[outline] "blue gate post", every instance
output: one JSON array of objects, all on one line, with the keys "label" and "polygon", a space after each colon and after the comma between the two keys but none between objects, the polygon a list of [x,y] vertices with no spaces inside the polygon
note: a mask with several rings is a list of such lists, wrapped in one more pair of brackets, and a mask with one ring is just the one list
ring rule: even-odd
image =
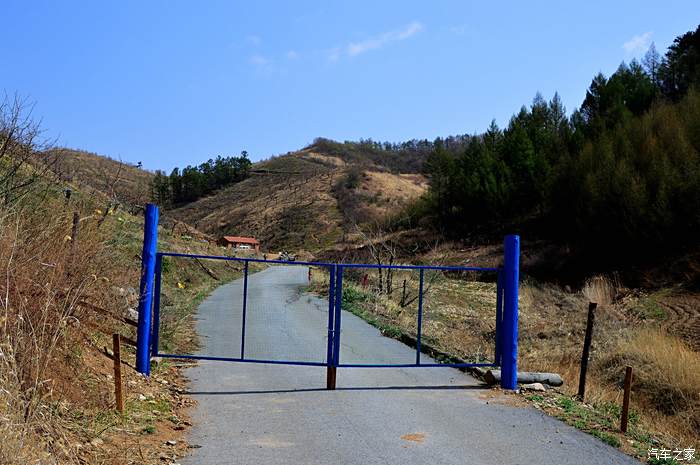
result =
[{"label": "blue gate post", "polygon": [[139,312],[137,331],[136,368],[138,372],[146,375],[150,375],[150,346],[151,316],[157,245],[158,206],[152,204],[147,204],[145,209],[144,230],[140,287]]},{"label": "blue gate post", "polygon": [[502,345],[501,356],[501,388],[513,390],[517,388],[517,360],[518,326],[518,298],[520,239],[519,235],[507,235],[504,241],[504,248],[503,285],[504,289],[503,304],[503,319],[501,327],[502,333],[500,337]]},{"label": "blue gate post", "polygon": [[339,364],[341,345],[340,347],[341,325],[342,299],[343,297],[343,274],[344,268],[341,264],[336,267],[335,293],[334,324],[333,360],[333,366],[338,368]]},{"label": "blue gate post", "polygon": [[153,297],[153,316],[150,345],[151,356],[158,356],[159,344],[160,314],[160,304],[162,277],[162,262],[163,258],[160,254],[156,254],[155,275],[155,279]]},{"label": "blue gate post", "polygon": [[503,271],[502,269],[497,272],[497,285],[496,289],[497,293],[496,300],[496,313],[495,336],[495,364],[500,367],[501,365],[501,359],[502,343],[501,338],[503,314]]},{"label": "blue gate post", "polygon": [[244,266],[243,296],[242,305],[242,311],[241,334],[241,343],[240,356],[241,360],[245,360],[245,347],[246,325],[247,302],[248,282],[249,261],[246,259]]}]

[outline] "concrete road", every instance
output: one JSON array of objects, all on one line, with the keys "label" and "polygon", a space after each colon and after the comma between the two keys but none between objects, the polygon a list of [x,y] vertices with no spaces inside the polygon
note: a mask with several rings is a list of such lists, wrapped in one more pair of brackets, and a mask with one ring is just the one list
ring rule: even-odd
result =
[{"label": "concrete road", "polygon": [[[199,402],[193,414],[194,426],[188,441],[195,447],[183,463],[208,465],[213,464],[320,464],[530,464],[636,464],[640,463],[603,443],[533,409],[507,406],[503,396],[481,387],[475,379],[452,368],[371,369],[338,369],[338,390],[325,391],[325,368],[210,361],[201,361],[187,373],[191,381],[191,395]],[[245,357],[325,361],[326,341],[327,301],[301,293],[308,269],[298,266],[279,266],[250,276],[246,328]],[[198,309],[197,329],[203,341],[201,354],[238,357],[241,352],[241,280],[218,288]],[[341,362],[411,361],[415,356],[414,350],[396,341],[381,336],[378,331],[351,314],[343,313]]]}]

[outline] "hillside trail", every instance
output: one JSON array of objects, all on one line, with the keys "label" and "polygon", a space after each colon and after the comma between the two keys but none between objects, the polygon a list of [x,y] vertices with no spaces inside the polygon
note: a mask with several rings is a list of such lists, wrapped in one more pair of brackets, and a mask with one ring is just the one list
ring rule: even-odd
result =
[{"label": "hillside trail", "polygon": [[[472,377],[453,368],[339,369],[337,391],[325,391],[325,367],[201,361],[188,371],[190,394],[199,403],[193,413],[194,427],[188,439],[193,453],[182,462],[189,464],[307,464],[451,464],[494,465],[553,463],[561,465],[602,464],[639,464],[629,456],[535,409],[508,405],[513,398],[483,386]],[[249,276],[245,356],[272,359],[321,360],[325,359],[328,301],[302,292],[307,280],[307,269],[300,266],[275,266]],[[218,288],[198,308],[196,328],[203,342],[199,354],[238,357],[241,352],[242,281],[238,280]],[[352,314],[342,312],[341,362],[354,363],[415,361],[415,350],[381,335],[378,330]]]}]

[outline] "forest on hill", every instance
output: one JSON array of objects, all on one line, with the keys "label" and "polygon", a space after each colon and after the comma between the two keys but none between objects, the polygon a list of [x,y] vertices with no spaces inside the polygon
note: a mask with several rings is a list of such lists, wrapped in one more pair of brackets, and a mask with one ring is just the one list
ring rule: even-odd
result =
[{"label": "forest on hill", "polygon": [[493,123],[486,132],[470,139],[465,148],[454,149],[438,140],[425,165],[430,181],[429,193],[415,210],[415,217],[430,216],[434,224],[449,235],[462,236],[488,228],[517,230],[566,241],[599,260],[614,251],[617,259],[649,258],[697,244],[697,232],[700,225],[700,95],[697,90],[700,79],[700,28],[677,37],[662,58],[652,45],[640,64],[634,59],[629,65],[624,63],[609,77],[599,74],[594,77],[582,105],[568,117],[557,94],[549,103],[538,94],[529,108],[523,107],[502,131]]},{"label": "forest on hill", "polygon": [[197,166],[189,165],[181,170],[176,167],[168,176],[162,170],[157,170],[151,182],[151,193],[153,201],[162,206],[168,207],[181,205],[192,202],[215,191],[244,180],[248,175],[252,164],[244,150],[239,157],[232,156],[230,157],[218,156]]}]

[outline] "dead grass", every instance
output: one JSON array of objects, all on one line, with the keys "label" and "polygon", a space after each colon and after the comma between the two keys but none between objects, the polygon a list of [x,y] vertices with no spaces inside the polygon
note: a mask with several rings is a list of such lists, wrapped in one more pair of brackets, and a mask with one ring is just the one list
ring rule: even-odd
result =
[{"label": "dead grass", "polygon": [[54,169],[61,180],[68,182],[75,188],[84,193],[95,193],[128,205],[144,205],[150,198],[150,183],[154,174],[127,163],[85,151],[61,148],[51,151],[56,157],[56,165]]},{"label": "dead grass", "polygon": [[427,189],[427,179],[421,174],[397,174],[379,171],[364,171],[355,193],[362,206],[366,211],[368,217],[380,220],[390,215],[395,215],[413,201],[419,198]]},{"label": "dead grass", "polygon": [[634,386],[635,404],[644,411],[657,413],[649,418],[647,423],[657,429],[663,425],[662,431],[672,440],[679,443],[692,440],[698,441],[700,429],[700,354],[690,349],[685,342],[657,328],[641,328],[635,330],[628,339],[619,345],[619,355],[610,358],[609,364],[613,366],[617,363],[626,363],[633,366],[635,375]]},{"label": "dead grass", "polygon": [[213,235],[231,234],[257,237],[265,252],[276,252],[286,249],[297,252],[301,249],[320,250],[331,247],[341,236],[341,215],[330,189],[341,175],[334,167],[295,155],[287,155],[255,164],[255,169],[266,170],[270,172],[254,175],[243,181],[185,206],[164,213]]},{"label": "dead grass", "polygon": [[[469,361],[480,362],[492,359],[494,354],[493,337],[495,330],[496,283],[474,281],[472,276],[446,276],[440,272],[427,271],[425,277],[422,329],[423,343],[441,351]],[[417,336],[418,296],[419,278],[417,272],[396,271],[393,276],[394,284],[390,293],[385,289],[379,290],[376,271],[364,270],[354,271],[346,270],[344,289],[350,289],[347,293],[355,295],[356,313],[362,312],[376,321],[376,325],[390,332],[399,332],[413,337]],[[328,285],[327,275],[320,270],[313,274],[313,289],[324,293]],[[367,286],[361,284],[367,274]]]},{"label": "dead grass", "polygon": [[256,173],[242,182],[184,206],[167,212],[168,215],[214,236],[225,234],[251,235],[258,238],[267,253],[286,249],[294,251],[305,249],[313,253],[334,249],[340,243],[346,242],[349,229],[343,227],[344,221],[338,201],[333,192],[333,186],[351,170],[367,169],[356,189],[352,188],[352,196],[358,210],[366,213],[367,219],[383,219],[389,214],[396,214],[411,201],[420,196],[427,187],[425,176],[418,174],[394,174],[382,171],[382,166],[367,165],[364,158],[345,161],[333,155],[304,150],[270,159],[255,164]]},{"label": "dead grass", "polygon": [[616,287],[613,283],[612,280],[604,276],[594,276],[586,281],[581,292],[588,301],[596,303],[600,306],[606,306],[612,304],[616,296]]},{"label": "dead grass", "polygon": [[[16,415],[7,422],[22,426],[20,435],[28,435],[32,432],[40,437],[50,437],[54,440],[47,444],[50,453],[65,455],[61,452],[68,449],[65,439],[55,434],[53,422],[48,421],[47,405],[51,398],[57,372],[56,362],[63,350],[85,331],[87,322],[81,303],[104,287],[109,280],[104,271],[108,256],[103,246],[103,239],[90,216],[83,216],[82,236],[70,237],[72,214],[58,213],[51,210],[51,201],[47,204],[36,204],[25,210],[17,206],[2,211],[0,242],[0,261],[3,265],[0,292],[2,296],[0,339],[3,349],[3,365],[15,390],[7,393],[10,403],[8,410]],[[0,448],[16,448],[3,441]]]},{"label": "dead grass", "polygon": [[560,373],[565,381],[563,391],[573,396],[577,391],[581,355],[588,301],[596,301],[600,304],[597,310],[589,369],[586,386],[586,402],[595,408],[621,404],[624,373],[626,365],[632,366],[634,371],[632,407],[639,419],[640,437],[651,437],[667,446],[692,447],[700,441],[698,412],[700,399],[700,354],[694,351],[682,340],[669,334],[653,320],[649,321],[638,319],[639,299],[628,299],[625,294],[630,292],[616,286],[612,280],[597,277],[588,281],[580,293],[569,293],[556,286],[528,283],[522,287],[521,297],[520,356],[521,370],[552,371]]},{"label": "dead grass", "polygon": [[[520,304],[519,369],[526,371],[553,371],[561,374],[566,383],[560,392],[573,396],[577,390],[582,345],[589,301],[598,302],[586,393],[586,406],[557,400],[554,410],[561,411],[560,402],[566,403],[571,424],[622,446],[625,451],[638,456],[654,444],[669,447],[693,447],[698,445],[700,426],[700,354],[694,351],[682,340],[669,334],[656,324],[651,324],[634,316],[639,300],[626,298],[629,291],[618,287],[613,279],[595,277],[588,281],[580,292],[569,292],[555,285],[526,281],[521,285]],[[426,295],[423,339],[439,350],[467,360],[487,360],[492,357],[494,328],[495,289],[494,284],[440,276]],[[406,278],[408,299],[415,295],[418,280],[406,273],[396,273],[392,295],[381,294],[372,285],[373,276],[370,272],[368,288],[363,288],[361,274],[346,277],[347,286],[351,287],[356,312],[390,336],[395,332],[416,336],[416,305],[401,306],[402,284]],[[635,424],[626,438],[617,432],[625,366],[634,368],[632,407]],[[321,270],[314,273],[314,289],[327,288],[327,278]]]},{"label": "dead grass", "polygon": [[3,440],[0,444],[0,463],[5,464],[20,463],[24,464],[33,463],[39,464],[50,463],[50,456],[46,443],[23,418],[23,407],[24,403],[21,397],[22,390],[19,380],[15,375],[18,371],[14,363],[15,357],[11,352],[12,348],[7,343],[0,345],[0,436]]},{"label": "dead grass", "polygon": [[[150,381],[133,371],[134,351],[127,345],[121,347],[125,362],[123,373],[127,398],[127,412],[121,416],[113,412],[112,362],[102,349],[111,345],[111,334],[115,332],[134,340],[136,330],[122,321],[137,304],[143,220],[119,209],[105,213],[95,211],[103,200],[75,191],[69,203],[64,200],[59,186],[53,186],[46,197],[26,199],[12,208],[0,207],[0,439],[0,464],[55,463],[98,463],[103,464],[158,463],[165,439],[178,438],[183,434],[179,411],[187,402],[170,388],[176,385],[177,373],[166,366],[156,370]],[[216,283],[198,263],[191,261],[179,265],[164,281],[164,293],[172,297],[185,312],[184,327],[189,323],[186,311]],[[181,252],[206,253],[207,244],[173,235],[161,230],[161,248]],[[209,266],[222,282],[236,273],[217,264]],[[77,235],[72,234],[72,221],[75,210],[79,213]],[[176,341],[188,332],[177,330],[172,340]],[[156,402],[160,413],[154,413],[150,401]],[[177,287],[172,280],[183,281],[184,288]],[[146,401],[139,400],[140,395],[148,396]],[[171,458],[176,451],[170,446]]]}]

